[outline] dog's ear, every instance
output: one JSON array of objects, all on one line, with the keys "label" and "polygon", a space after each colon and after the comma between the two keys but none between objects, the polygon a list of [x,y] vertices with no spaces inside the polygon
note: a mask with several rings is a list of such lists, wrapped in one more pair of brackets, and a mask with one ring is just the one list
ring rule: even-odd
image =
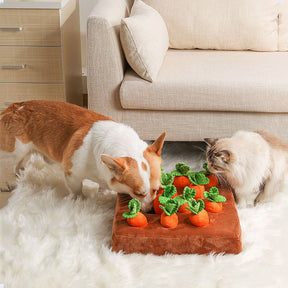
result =
[{"label": "dog's ear", "polygon": [[219,139],[217,138],[204,138],[205,143],[208,144],[209,148],[210,147],[214,146]]},{"label": "dog's ear", "polygon": [[155,141],[154,143],[149,146],[149,150],[154,152],[155,153],[159,156],[161,156],[161,152],[163,145],[166,134],[166,132],[163,132]]},{"label": "dog's ear", "polygon": [[126,170],[127,164],[125,158],[115,158],[105,154],[102,154],[101,157],[102,162],[106,165],[115,178],[119,181],[120,181],[122,177],[125,170]]}]

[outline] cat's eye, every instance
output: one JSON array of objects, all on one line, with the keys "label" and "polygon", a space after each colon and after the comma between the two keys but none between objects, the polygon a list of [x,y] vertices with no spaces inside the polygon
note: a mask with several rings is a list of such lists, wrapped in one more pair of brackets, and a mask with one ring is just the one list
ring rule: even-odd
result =
[{"label": "cat's eye", "polygon": [[222,150],[224,151],[217,152],[215,155],[216,157],[221,159],[222,161],[223,162],[227,164],[229,163],[230,157],[230,152],[226,150]]}]

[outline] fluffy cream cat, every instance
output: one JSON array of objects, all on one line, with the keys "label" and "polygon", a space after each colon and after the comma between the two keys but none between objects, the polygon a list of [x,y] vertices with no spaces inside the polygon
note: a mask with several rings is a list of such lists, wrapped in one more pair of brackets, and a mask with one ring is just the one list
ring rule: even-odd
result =
[{"label": "fluffy cream cat", "polygon": [[288,166],[288,144],[277,138],[265,130],[253,132],[239,131],[230,138],[214,139],[204,139],[208,145],[206,154],[207,158],[208,168],[211,172],[224,176],[224,177],[234,190],[238,205],[242,207],[252,206],[261,201],[271,201],[276,194],[288,188],[287,184]]}]

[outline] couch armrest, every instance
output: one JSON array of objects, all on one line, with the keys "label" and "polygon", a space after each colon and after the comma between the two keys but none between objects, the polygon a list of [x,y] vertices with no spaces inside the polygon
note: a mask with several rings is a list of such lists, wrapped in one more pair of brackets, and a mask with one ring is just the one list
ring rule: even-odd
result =
[{"label": "couch armrest", "polygon": [[87,75],[88,103],[89,109],[114,118],[113,111],[121,109],[119,97],[119,90],[124,74],[126,63],[124,55],[121,47],[119,34],[121,19],[128,16],[130,10],[132,5],[133,0],[99,0],[96,4],[88,18],[87,25]]}]

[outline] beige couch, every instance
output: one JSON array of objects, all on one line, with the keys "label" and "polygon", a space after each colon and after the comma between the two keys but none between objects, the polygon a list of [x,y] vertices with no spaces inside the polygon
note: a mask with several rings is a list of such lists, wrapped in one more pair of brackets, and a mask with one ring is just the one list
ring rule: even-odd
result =
[{"label": "beige couch", "polygon": [[88,19],[87,51],[88,63],[88,77],[87,75],[89,109],[111,117],[116,120],[132,126],[144,140],[152,140],[159,136],[163,131],[168,131],[166,140],[177,141],[197,141],[207,137],[221,137],[230,135],[235,131],[241,129],[249,130],[266,129],[288,141],[288,52],[269,52],[173,49],[168,50],[156,80],[151,83],[139,77],[127,64],[124,56],[119,37],[119,30],[121,19],[129,16],[130,11],[133,1],[123,0],[99,0]]}]

